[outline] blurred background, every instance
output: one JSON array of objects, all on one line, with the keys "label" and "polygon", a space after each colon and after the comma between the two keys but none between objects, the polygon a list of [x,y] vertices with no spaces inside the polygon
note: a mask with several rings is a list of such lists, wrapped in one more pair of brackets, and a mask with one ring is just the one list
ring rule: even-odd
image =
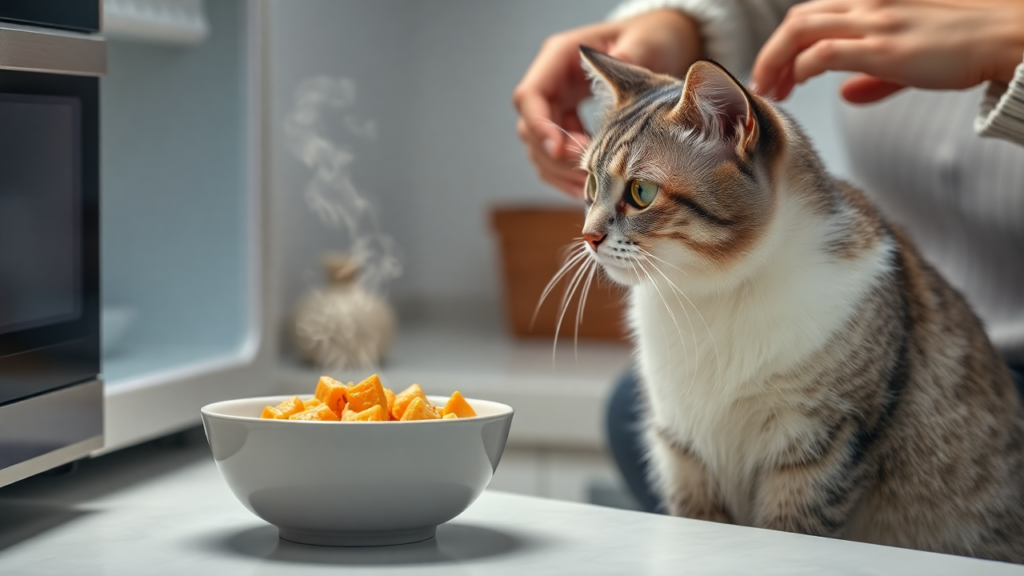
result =
[{"label": "blurred background", "polygon": [[[109,73],[102,83],[102,288],[108,451],[195,424],[199,405],[216,398],[267,393],[311,393],[321,372],[356,381],[378,369],[386,385],[399,390],[416,381],[432,395],[461,390],[466,396],[505,401],[517,410],[508,446],[491,488],[571,500],[630,506],[605,452],[602,424],[606,396],[631,357],[616,317],[619,293],[602,287],[593,292],[577,347],[571,338],[575,307],[568,312],[556,354],[552,352],[555,306],[542,308],[535,333],[524,334],[522,308],[531,309],[582,215],[579,205],[538,181],[516,135],[510,94],[546,36],[603,19],[617,2],[613,0],[520,0],[509,2],[465,0],[108,0]],[[309,293],[325,288],[324,255],[357,250],[343,215],[356,215],[359,238],[371,237],[359,274],[379,274],[373,290],[397,316],[397,331],[379,368],[323,367],[299,358],[295,312]],[[806,128],[834,174],[848,176],[845,153],[835,135],[838,76],[827,75],[800,87],[785,105]],[[160,415],[140,414],[135,408],[158,399]]]}]

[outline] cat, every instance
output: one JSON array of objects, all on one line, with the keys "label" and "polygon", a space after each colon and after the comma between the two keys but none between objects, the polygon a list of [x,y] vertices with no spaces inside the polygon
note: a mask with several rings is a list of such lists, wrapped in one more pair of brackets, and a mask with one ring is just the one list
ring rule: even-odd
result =
[{"label": "cat", "polygon": [[767,100],[751,94],[719,64],[704,60],[692,64],[684,80],[651,72],[581,46],[582,64],[608,108],[582,154],[580,167],[586,171],[584,251],[613,280],[628,287],[628,320],[636,346],[651,481],[669,513],[679,516],[1024,563],[1024,410],[1007,368],[964,299],[923,260],[902,231],[887,222],[860,191],[830,176],[796,124]]}]

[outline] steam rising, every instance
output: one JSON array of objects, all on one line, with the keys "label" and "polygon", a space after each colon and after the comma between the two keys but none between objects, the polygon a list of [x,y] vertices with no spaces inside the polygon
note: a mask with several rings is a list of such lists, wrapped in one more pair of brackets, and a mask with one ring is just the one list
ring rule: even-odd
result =
[{"label": "steam rising", "polygon": [[352,180],[351,171],[354,155],[346,146],[337,144],[322,132],[330,114],[340,114],[345,131],[359,138],[376,139],[376,126],[372,120],[362,122],[346,111],[356,102],[355,84],[350,79],[319,76],[303,81],[296,90],[293,110],[286,116],[284,129],[286,146],[299,160],[316,172],[304,190],[306,202],[323,223],[334,228],[341,228],[347,235],[347,252],[360,262],[359,282],[365,289],[378,293],[383,292],[388,282],[400,276],[402,271],[394,240],[382,231],[374,208],[359,192]]}]

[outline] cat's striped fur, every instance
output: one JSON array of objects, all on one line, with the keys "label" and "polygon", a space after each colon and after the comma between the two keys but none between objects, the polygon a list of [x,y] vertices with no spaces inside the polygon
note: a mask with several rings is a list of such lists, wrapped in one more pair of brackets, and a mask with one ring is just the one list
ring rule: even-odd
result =
[{"label": "cat's striped fur", "polygon": [[[795,124],[767,101],[752,95],[716,63],[696,62],[684,81],[651,73],[583,48],[584,65],[611,101],[601,127],[589,142],[581,164],[594,178],[587,202],[587,250],[611,278],[630,287],[630,317],[644,392],[652,478],[671,514],[1024,563],[1024,411],[1008,371],[966,303],[920,256],[902,233],[887,223],[859,191],[830,177]],[[629,200],[629,182],[636,179],[659,183],[658,197],[644,209]]]}]

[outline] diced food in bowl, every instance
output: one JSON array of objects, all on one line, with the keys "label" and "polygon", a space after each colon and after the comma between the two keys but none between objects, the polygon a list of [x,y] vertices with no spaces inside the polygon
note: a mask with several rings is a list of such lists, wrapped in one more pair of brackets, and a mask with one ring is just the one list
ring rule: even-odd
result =
[{"label": "diced food in bowl", "polygon": [[387,412],[387,398],[378,376],[374,374],[360,383],[348,389],[346,393],[346,399],[353,410],[361,412],[370,408],[375,405],[380,406],[383,411]]},{"label": "diced food in bowl", "polygon": [[378,405],[374,405],[360,412],[356,412],[350,409],[346,410],[342,418],[343,421],[351,421],[355,422],[364,421],[373,421],[380,422],[387,421],[387,416],[383,408]]},{"label": "diced food in bowl", "polygon": [[436,409],[423,399],[419,397],[414,397],[400,418],[401,421],[420,420],[432,420],[441,418]]},{"label": "diced food in bowl", "polygon": [[463,418],[476,416],[476,413],[459,391],[455,391],[450,398],[444,407],[444,416],[454,415],[456,417]]},{"label": "diced food in bowl", "polygon": [[260,418],[305,421],[382,422],[390,421],[445,420],[474,417],[476,413],[460,392],[455,391],[443,406],[432,404],[418,384],[414,384],[397,394],[382,385],[376,373],[358,384],[346,385],[328,376],[319,378],[313,398],[304,399],[297,396],[288,399],[275,406],[265,406]]},{"label": "diced food in bowl", "polygon": [[426,402],[428,400],[421,387],[417,384],[413,384],[396,395],[395,401],[391,412],[392,416],[395,420],[400,420],[413,399],[420,398]]},{"label": "diced food in bowl", "polygon": [[279,419],[289,419],[292,415],[297,414],[305,410],[305,406],[299,397],[296,396],[282,402],[275,407],[269,406],[265,407],[261,415],[262,418]]},{"label": "diced food in bowl", "polygon": [[293,415],[289,417],[289,420],[322,421],[335,421],[339,420],[339,416],[323,404],[319,405]]},{"label": "diced food in bowl", "polygon": [[348,388],[340,382],[328,376],[322,376],[319,380],[316,389],[314,398],[325,405],[337,414],[340,414],[346,401],[346,395]]}]

